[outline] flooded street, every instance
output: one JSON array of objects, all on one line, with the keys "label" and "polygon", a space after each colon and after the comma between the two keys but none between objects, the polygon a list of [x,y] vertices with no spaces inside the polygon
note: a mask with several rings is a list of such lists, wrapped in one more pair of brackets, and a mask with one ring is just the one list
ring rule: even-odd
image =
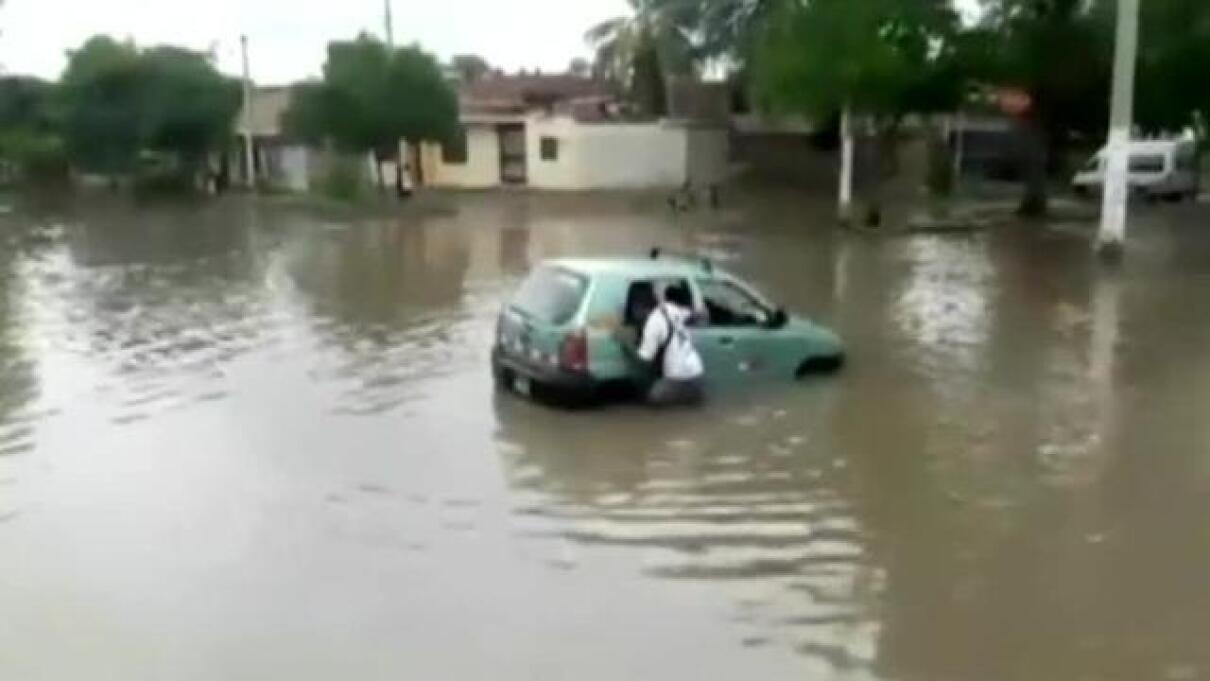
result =
[{"label": "flooded street", "polygon": [[[0,214],[0,679],[642,679],[1117,680],[1210,678],[1210,313],[1210,207],[1157,207],[1136,219],[1124,267],[1105,271],[1092,260],[1083,227],[1008,226],[981,235],[882,237],[833,231],[826,206],[736,199],[720,213],[674,218],[655,199],[488,194],[441,198],[452,209],[397,218],[358,218],[235,200],[193,205],[137,207],[110,199]],[[705,250],[789,308],[834,327],[847,343],[851,366],[838,375],[714,396],[702,412],[655,413],[629,405],[588,412],[557,412],[494,393],[488,367],[496,311],[511,286],[543,257],[642,253],[655,244]]]}]

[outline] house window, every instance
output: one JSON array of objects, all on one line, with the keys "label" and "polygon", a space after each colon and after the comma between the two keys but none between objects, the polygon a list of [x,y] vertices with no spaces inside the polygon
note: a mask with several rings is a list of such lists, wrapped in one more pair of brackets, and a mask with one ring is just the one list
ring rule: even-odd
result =
[{"label": "house window", "polygon": [[558,139],[553,137],[540,137],[540,158],[544,161],[558,161],[558,156],[559,146]]},{"label": "house window", "polygon": [[467,132],[465,127],[459,126],[458,130],[451,136],[451,138],[441,145],[443,163],[449,165],[461,165],[466,163],[468,158],[468,153]]}]

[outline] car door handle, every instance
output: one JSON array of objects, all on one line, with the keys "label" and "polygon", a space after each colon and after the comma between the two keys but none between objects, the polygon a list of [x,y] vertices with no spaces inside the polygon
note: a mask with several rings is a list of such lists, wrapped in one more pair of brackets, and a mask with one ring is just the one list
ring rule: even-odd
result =
[{"label": "car door handle", "polygon": [[728,336],[723,336],[718,339],[719,344],[725,347],[730,347],[734,346],[735,342],[735,338]]}]

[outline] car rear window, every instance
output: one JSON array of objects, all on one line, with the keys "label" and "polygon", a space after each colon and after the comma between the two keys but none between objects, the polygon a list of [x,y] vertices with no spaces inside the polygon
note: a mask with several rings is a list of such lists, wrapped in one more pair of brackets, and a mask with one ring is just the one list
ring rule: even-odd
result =
[{"label": "car rear window", "polygon": [[560,325],[570,321],[579,309],[588,285],[588,280],[584,276],[565,269],[552,267],[543,267],[533,271],[518,290],[513,299],[512,306],[534,319],[551,324]]}]

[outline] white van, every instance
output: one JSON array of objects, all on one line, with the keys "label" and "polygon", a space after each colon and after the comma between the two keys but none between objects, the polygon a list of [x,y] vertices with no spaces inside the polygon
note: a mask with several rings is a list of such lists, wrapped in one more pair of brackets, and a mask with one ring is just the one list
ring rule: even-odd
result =
[{"label": "white van", "polygon": [[[1173,200],[1196,199],[1199,191],[1200,172],[1197,142],[1191,139],[1171,139],[1165,140],[1131,141],[1129,149],[1129,161],[1128,184],[1133,194],[1151,199],[1165,198]],[[1075,176],[1072,182],[1076,193],[1085,196],[1100,192],[1105,180],[1106,151],[1103,147]]]}]

